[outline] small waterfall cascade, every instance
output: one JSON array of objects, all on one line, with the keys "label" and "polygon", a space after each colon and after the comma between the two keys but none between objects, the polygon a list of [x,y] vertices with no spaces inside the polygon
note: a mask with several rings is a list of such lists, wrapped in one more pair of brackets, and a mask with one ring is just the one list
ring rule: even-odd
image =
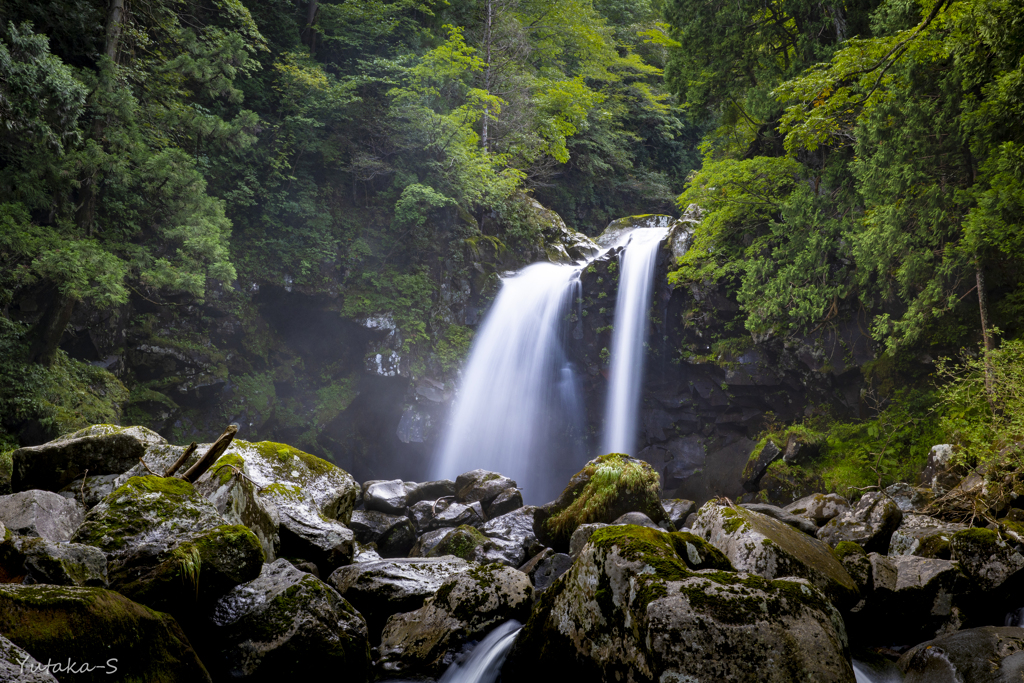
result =
[{"label": "small waterfall cascade", "polygon": [[668,228],[639,228],[629,233],[627,243],[620,257],[619,280],[610,352],[611,360],[605,418],[605,429],[601,453],[617,452],[633,455],[638,436],[638,422],[643,371],[644,351],[648,327],[648,310],[651,304],[654,268],[660,243],[668,232]]},{"label": "small waterfall cascade", "polygon": [[437,682],[439,683],[494,683],[498,676],[507,654],[511,649],[522,626],[519,622],[511,620],[495,628],[470,652],[468,657],[461,662],[453,663]]},{"label": "small waterfall cascade", "polygon": [[866,663],[853,659],[852,666],[854,671],[856,683],[901,683],[903,678],[895,664],[888,662],[881,666],[872,666]]},{"label": "small waterfall cascade", "polygon": [[515,479],[527,500],[538,505],[557,496],[565,482],[586,459],[584,410],[576,372],[566,356],[564,340],[580,289],[579,275],[584,265],[532,264],[505,280],[475,339],[451,420],[442,438],[432,474],[437,478],[454,478],[461,473],[482,467]]}]

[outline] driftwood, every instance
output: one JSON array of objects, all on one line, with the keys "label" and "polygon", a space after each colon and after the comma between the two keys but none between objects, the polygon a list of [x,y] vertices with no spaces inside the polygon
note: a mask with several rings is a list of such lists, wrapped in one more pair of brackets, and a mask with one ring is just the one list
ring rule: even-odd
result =
[{"label": "driftwood", "polygon": [[197,448],[197,444],[193,441],[175,463],[174,463],[164,472],[163,476],[168,477],[173,476],[185,463]]},{"label": "driftwood", "polygon": [[238,430],[237,425],[230,425],[201,458],[188,470],[179,477],[190,483],[195,481],[205,473],[210,467],[224,452],[230,444]]}]

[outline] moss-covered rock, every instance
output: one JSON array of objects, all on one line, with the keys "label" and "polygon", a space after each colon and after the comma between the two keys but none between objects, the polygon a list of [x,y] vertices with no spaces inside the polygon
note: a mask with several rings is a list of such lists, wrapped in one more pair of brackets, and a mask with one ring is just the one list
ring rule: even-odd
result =
[{"label": "moss-covered rock", "polygon": [[524,621],[529,614],[533,596],[533,589],[528,577],[521,572],[498,564],[491,564],[466,570],[445,583],[419,610],[393,616],[387,623],[383,633],[378,664],[380,674],[387,677],[414,675],[439,676],[454,660],[459,651],[468,641],[481,639],[491,628],[510,619]]},{"label": "moss-covered rock", "polygon": [[479,530],[469,525],[462,525],[448,532],[435,547],[428,552],[427,557],[453,556],[468,561],[478,562],[486,560],[488,551],[498,551],[497,546]]},{"label": "moss-covered rock", "polygon": [[538,537],[553,548],[567,550],[573,533],[581,524],[600,522],[611,523],[624,514],[635,511],[643,513],[656,523],[665,520],[665,513],[660,500],[660,479],[657,473],[648,463],[622,454],[612,453],[591,460],[570,481],[557,500],[551,505],[541,509],[536,516]]},{"label": "moss-covered rock", "polygon": [[706,680],[813,681],[854,681],[853,672],[847,660],[846,634],[840,615],[820,591],[804,579],[767,580],[760,576],[713,569],[694,570],[687,565],[689,537],[636,526],[613,526],[596,531],[576,562],[538,601],[502,672],[513,680],[557,681],[569,667],[579,680],[664,681]]},{"label": "moss-covered rock", "polygon": [[13,463],[12,484],[13,490],[41,489],[51,491],[57,491],[88,472],[92,475],[122,473],[134,466],[150,446],[166,444],[165,440],[154,432],[144,427],[122,427],[114,425],[94,425],[42,445],[17,449],[12,454]]},{"label": "moss-covered rock", "polygon": [[[116,680],[137,683],[188,683],[212,680],[173,617],[135,603],[115,592],[100,588],[0,585],[0,634],[42,661],[88,663],[94,666],[116,665]],[[111,681],[110,669],[97,669],[73,676],[75,681]]]},{"label": "moss-covered rock", "polygon": [[334,672],[345,680],[360,683],[368,680],[370,656],[366,624],[362,616],[334,589],[310,574],[300,571],[283,558],[265,566],[257,579],[233,589],[218,602],[212,616],[214,628],[210,638],[208,662],[214,671],[233,679],[274,682],[304,680],[313,672]]},{"label": "moss-covered rock", "polygon": [[971,528],[954,533],[949,540],[952,560],[956,562],[961,570],[971,581],[976,590],[991,591],[1001,587],[1012,579],[1016,583],[1024,583],[1024,557],[1008,545],[995,530],[979,528]]},{"label": "moss-covered rock", "polygon": [[948,681],[994,682],[1024,680],[1024,630],[1016,627],[1002,627],[986,626],[944,635],[930,641],[921,643],[904,653],[896,665],[905,676],[904,683],[944,683]]},{"label": "moss-covered rock", "polygon": [[894,501],[878,492],[872,492],[864,495],[852,509],[835,517],[819,529],[818,538],[833,547],[842,541],[852,541],[861,545],[866,551],[884,553],[888,551],[892,535],[900,525],[904,515]]},{"label": "moss-covered rock", "polygon": [[853,605],[859,588],[828,545],[777,520],[742,507],[721,505],[716,501],[710,501],[699,510],[693,530],[725,554],[738,570],[760,575],[769,580],[787,576],[805,578],[815,585],[840,606]]},{"label": "moss-covered rock", "polygon": [[259,495],[256,487],[247,475],[245,462],[239,456],[229,455],[219,459],[207,474],[200,478],[195,485],[197,491],[211,502],[226,522],[244,526],[251,530],[259,540],[267,561],[271,562],[276,559],[280,545],[279,528],[280,519],[276,509]]},{"label": "moss-covered rock", "polygon": [[890,556],[905,555],[914,555],[927,558],[950,559],[950,537],[965,528],[962,524],[946,522],[924,515],[907,513],[903,517],[900,525],[891,537],[888,553]]},{"label": "moss-covered rock", "polygon": [[10,577],[21,576],[25,584],[45,584],[79,586],[108,587],[107,558],[101,550],[88,545],[72,543],[56,543],[40,538],[14,536],[0,544],[0,563],[5,567],[0,572]]}]

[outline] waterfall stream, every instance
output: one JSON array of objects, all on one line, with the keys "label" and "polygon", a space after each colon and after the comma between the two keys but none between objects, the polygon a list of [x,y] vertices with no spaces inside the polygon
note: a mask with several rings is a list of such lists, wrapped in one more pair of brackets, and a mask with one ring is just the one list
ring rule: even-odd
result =
[{"label": "waterfall stream", "polygon": [[475,340],[451,421],[443,438],[435,468],[435,476],[453,478],[463,472],[482,467],[514,478],[529,501],[539,504],[555,498],[568,478],[586,458],[584,411],[575,369],[566,357],[564,341],[572,306],[580,291],[579,275],[583,265],[533,264],[505,280]]},{"label": "waterfall stream", "polygon": [[511,620],[495,628],[475,647],[463,661],[452,664],[437,682],[439,683],[494,683],[508,653],[511,649],[522,626],[518,621]]},{"label": "waterfall stream", "polygon": [[601,453],[617,452],[634,455],[638,434],[638,421],[643,374],[644,349],[648,326],[648,310],[651,304],[654,270],[659,245],[668,232],[667,228],[641,228],[629,233],[628,242],[620,257],[620,270],[611,348],[611,363],[605,417],[605,432]]}]

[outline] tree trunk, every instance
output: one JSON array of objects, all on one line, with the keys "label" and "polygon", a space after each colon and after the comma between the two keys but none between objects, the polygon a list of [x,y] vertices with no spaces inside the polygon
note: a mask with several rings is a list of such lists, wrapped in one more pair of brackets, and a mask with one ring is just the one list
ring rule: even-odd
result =
[{"label": "tree trunk", "polygon": [[29,352],[29,361],[47,365],[51,365],[55,357],[61,338],[72,316],[76,302],[74,298],[66,295],[57,290],[53,299],[50,303],[34,330],[34,336]]},{"label": "tree trunk", "polygon": [[[493,14],[493,0],[486,0],[486,9],[484,39],[485,56],[484,81],[484,90],[489,93],[491,85],[491,41]],[[489,106],[485,105],[482,120],[482,126],[481,145],[486,151],[488,148]]]},{"label": "tree trunk", "polygon": [[315,56],[316,32],[313,26],[315,21],[319,3],[315,0],[310,0],[307,10],[307,21],[306,25],[303,29],[302,34],[303,41],[309,46],[310,56]]},{"label": "tree trunk", "polygon": [[996,410],[993,394],[993,373],[991,363],[991,353],[995,347],[989,327],[988,306],[984,273],[980,259],[976,259],[976,280],[984,347],[985,386],[988,399],[993,411]]}]

